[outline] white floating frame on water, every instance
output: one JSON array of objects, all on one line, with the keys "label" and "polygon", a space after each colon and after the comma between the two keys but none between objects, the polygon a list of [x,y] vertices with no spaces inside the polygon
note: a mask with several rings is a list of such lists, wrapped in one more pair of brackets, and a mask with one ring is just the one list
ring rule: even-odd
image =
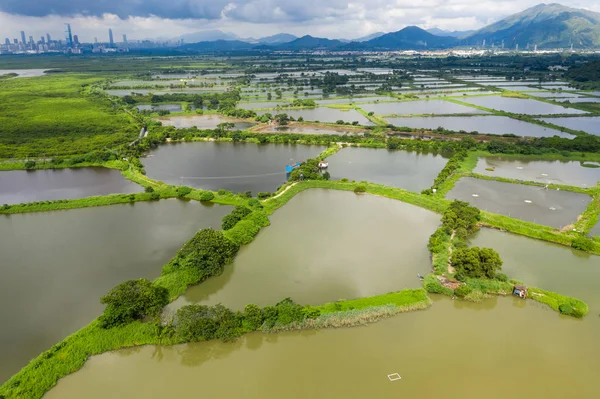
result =
[{"label": "white floating frame on water", "polygon": [[391,373],[393,374],[388,374],[388,379],[393,382],[401,379],[401,376],[397,373]]}]

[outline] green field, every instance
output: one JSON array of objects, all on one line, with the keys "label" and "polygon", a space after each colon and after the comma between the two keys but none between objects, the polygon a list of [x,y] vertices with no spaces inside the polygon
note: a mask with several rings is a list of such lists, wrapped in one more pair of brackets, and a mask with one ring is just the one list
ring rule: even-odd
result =
[{"label": "green field", "polygon": [[9,79],[0,81],[0,158],[17,158],[80,154],[132,141],[138,136],[139,128],[126,113],[115,109],[109,99],[90,94],[84,94],[85,87],[102,80],[88,75],[61,74],[24,79]]}]

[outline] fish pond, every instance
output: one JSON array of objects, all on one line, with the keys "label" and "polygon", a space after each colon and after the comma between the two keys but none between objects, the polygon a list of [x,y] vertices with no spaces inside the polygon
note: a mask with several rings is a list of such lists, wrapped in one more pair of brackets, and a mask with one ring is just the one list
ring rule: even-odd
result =
[{"label": "fish pond", "polygon": [[192,115],[190,116],[178,116],[158,118],[161,123],[166,126],[173,126],[177,128],[185,128],[196,127],[199,129],[215,129],[219,124],[226,123],[234,123],[234,129],[241,130],[248,129],[256,125],[256,123],[240,121],[235,119],[218,115]]},{"label": "fish pond", "polygon": [[270,126],[266,129],[260,131],[266,133],[277,133],[300,134],[328,135],[362,135],[364,132],[357,130],[327,128],[304,126]]},{"label": "fish pond", "polygon": [[468,117],[452,116],[424,117],[391,117],[385,118],[388,122],[396,126],[403,127],[433,129],[441,127],[447,130],[473,132],[502,135],[503,134],[514,134],[518,136],[537,137],[548,137],[557,136],[567,138],[574,138],[575,136],[558,130],[549,128],[502,116],[487,115],[489,116],[472,116]]},{"label": "fish pond", "polygon": [[560,126],[579,131],[583,131],[587,133],[595,135],[600,136],[600,117],[564,117],[562,118],[546,118],[540,119],[546,122],[551,123],[555,125]]},{"label": "fish pond", "polygon": [[452,191],[446,197],[452,200],[456,199],[469,202],[482,210],[557,228],[562,228],[576,221],[578,216],[585,210],[591,199],[588,195],[566,191],[533,186],[478,179],[470,177],[464,177],[458,181]]},{"label": "fish pond", "polygon": [[181,184],[208,190],[215,190],[224,189],[236,192],[252,191],[255,196],[257,192],[275,192],[278,187],[286,182],[286,174],[285,169],[288,164],[298,162],[317,157],[326,147],[321,146],[212,142],[193,142],[162,145],[158,149],[151,151],[147,158],[142,159],[148,177],[175,185]]},{"label": "fish pond", "polygon": [[206,206],[194,201],[165,200],[61,211],[8,215],[0,218],[0,303],[3,322],[0,332],[0,382],[26,365],[28,361],[100,315],[104,307],[99,301],[100,297],[117,284],[130,279],[159,277],[162,267],[198,229],[208,227],[219,228],[223,216],[231,211],[231,206]]},{"label": "fish pond", "polygon": [[154,112],[160,111],[163,110],[171,112],[182,112],[183,110],[181,104],[154,104],[150,105],[138,105],[135,107],[139,110],[150,110]]},{"label": "fish pond", "polygon": [[416,114],[414,115],[425,114],[480,114],[488,112],[466,106],[443,100],[427,100],[423,101],[410,101],[359,105],[365,112],[373,112],[380,115],[407,115]]},{"label": "fish pond", "polygon": [[531,99],[526,99],[494,96],[492,97],[471,97],[465,100],[468,103],[496,110],[518,114],[537,115],[564,114],[584,114],[587,112],[576,109],[564,107],[559,105],[551,104]]},{"label": "fish pond", "polygon": [[521,158],[494,156],[480,158],[476,167],[473,172],[484,175],[491,176],[495,176],[527,181],[534,181],[542,183],[548,183],[586,187],[592,187],[598,184],[600,177],[600,168],[588,167],[583,166],[584,163],[577,161],[546,161],[532,160],[525,158]]},{"label": "fish pond", "polygon": [[271,216],[271,225],[263,229],[251,244],[242,248],[231,266],[227,266],[223,274],[190,288],[185,294],[168,307],[168,314],[181,306],[191,303],[214,304],[220,303],[241,311],[249,302],[261,306],[272,305],[289,296],[299,303],[314,304],[386,293],[406,288],[418,288],[421,284],[416,273],[425,274],[431,269],[427,247],[428,238],[439,225],[439,215],[412,205],[381,197],[331,190],[312,189],[300,193]]},{"label": "fish pond", "polygon": [[447,163],[447,159],[441,155],[437,154],[402,151],[395,151],[382,149],[347,147],[327,159],[329,163],[328,171],[333,179],[338,180],[342,178],[358,181],[367,181],[405,189],[411,191],[418,192],[431,186],[434,180]]},{"label": "fish pond", "polygon": [[297,119],[301,117],[306,121],[316,121],[328,123],[335,123],[340,120],[349,123],[356,121],[361,125],[366,126],[370,126],[375,125],[364,116],[354,109],[344,110],[322,107],[317,108],[296,110],[281,110],[277,112],[273,111],[258,111],[257,114],[262,115],[266,113],[284,113],[291,117]]},{"label": "fish pond", "polygon": [[58,169],[23,171],[0,171],[0,204],[14,204],[41,201],[64,199],[73,199],[117,193],[132,193],[144,191],[141,186],[124,178],[118,170],[99,167],[88,167],[84,168]]}]

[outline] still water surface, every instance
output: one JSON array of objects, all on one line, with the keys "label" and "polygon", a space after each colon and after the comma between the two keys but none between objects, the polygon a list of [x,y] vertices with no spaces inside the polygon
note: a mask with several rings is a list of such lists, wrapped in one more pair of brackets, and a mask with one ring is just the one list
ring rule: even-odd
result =
[{"label": "still water surface", "polygon": [[0,217],[0,312],[2,323],[0,330],[0,382],[26,365],[29,360],[100,315],[103,309],[98,299],[116,285],[128,279],[159,277],[162,267],[197,230],[207,227],[219,228],[221,219],[232,208],[223,206],[205,206],[197,202],[167,201],[147,202],[51,212],[10,215]]},{"label": "still water surface", "polygon": [[116,193],[133,193],[143,191],[141,186],[124,178],[118,170],[96,167],[87,167],[85,168],[60,169],[25,171],[0,171],[0,204],[11,204],[50,200],[83,198],[91,196],[106,195]]},{"label": "still water surface", "polygon": [[482,210],[500,214],[523,220],[558,228],[560,228],[575,222],[577,218],[586,208],[591,199],[588,195],[553,189],[546,190],[541,187],[478,179],[469,177],[460,179],[447,196],[448,199],[456,199],[469,202]]},{"label": "still water surface", "polygon": [[169,307],[169,313],[184,305],[192,303],[220,304],[240,310],[250,302],[262,306],[273,305],[288,296],[301,304],[319,304],[337,300],[376,295],[407,288],[417,288],[421,285],[416,273],[426,274],[430,269],[429,253],[427,249],[428,238],[439,225],[439,215],[412,205],[381,197],[329,190],[313,190],[301,192],[271,217],[271,226],[264,228],[250,245],[243,247],[231,266],[227,266],[224,273],[190,289]]},{"label": "still water surface", "polygon": [[422,114],[480,114],[488,112],[443,100],[429,100],[427,101],[418,101],[394,102],[371,104],[366,104],[360,105],[360,108],[367,112],[373,112],[380,115],[399,115]]},{"label": "still water surface", "polygon": [[321,108],[294,110],[266,111],[258,111],[257,114],[262,115],[266,113],[270,113],[274,115],[278,113],[284,113],[291,117],[297,119],[301,117],[306,121],[316,121],[328,123],[335,123],[339,120],[350,123],[356,121],[361,125],[366,126],[370,126],[375,125],[364,116],[354,109],[344,110],[323,107]]},{"label": "still water surface", "polygon": [[590,134],[596,135],[600,136],[600,117],[564,117],[562,118],[546,118],[542,119],[543,121],[568,128],[576,130],[580,130]]},{"label": "still water surface", "polygon": [[[505,158],[494,156],[479,158],[478,163],[473,172],[484,175],[491,176],[496,176],[527,181],[535,181],[543,183],[550,183],[586,187],[591,187],[597,185],[600,179],[600,168],[593,168],[583,167],[579,161],[542,161],[516,158],[510,157]],[[492,171],[487,169],[495,169]]]},{"label": "still water surface", "polygon": [[492,109],[519,114],[538,115],[563,114],[585,114],[586,112],[580,110],[542,102],[531,99],[525,99],[505,97],[472,97],[465,100],[470,103]]},{"label": "still water surface", "polygon": [[468,117],[450,116],[449,117],[441,116],[437,117],[399,117],[385,118],[388,122],[396,126],[402,127],[434,129],[442,127],[448,130],[472,132],[476,131],[480,133],[497,134],[514,134],[518,136],[539,137],[548,137],[557,136],[567,138],[573,138],[576,136],[561,131],[501,116],[472,116]]},{"label": "still water surface", "polygon": [[328,158],[329,165],[328,170],[332,179],[337,180],[344,178],[351,180],[372,182],[417,192],[430,187],[437,176],[448,162],[442,155],[402,151],[390,151],[386,149],[378,149],[349,147],[341,150],[334,155]]},{"label": "still water surface", "polygon": [[272,192],[286,182],[285,166],[293,162],[299,162],[318,156],[326,147],[318,146],[271,144],[201,142],[162,145],[150,153],[149,157],[142,160],[146,170],[148,177],[175,185],[181,184],[208,190],[224,189],[239,192],[250,190],[255,196],[257,192],[264,191]]},{"label": "still water surface", "polygon": [[179,116],[159,118],[157,119],[165,126],[173,126],[177,128],[187,128],[196,127],[199,129],[215,129],[219,124],[226,123],[234,123],[234,129],[242,130],[251,128],[256,125],[255,123],[239,121],[239,120],[218,115],[195,115],[191,116]]}]

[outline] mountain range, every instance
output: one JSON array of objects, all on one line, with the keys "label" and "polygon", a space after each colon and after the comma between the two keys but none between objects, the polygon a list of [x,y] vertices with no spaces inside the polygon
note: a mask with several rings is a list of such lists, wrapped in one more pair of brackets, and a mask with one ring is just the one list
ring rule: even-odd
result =
[{"label": "mountain range", "polygon": [[555,4],[540,4],[510,16],[476,31],[445,31],[435,27],[427,31],[415,26],[408,26],[396,32],[384,33],[380,32],[352,40],[319,38],[308,35],[299,38],[285,33],[258,39],[245,39],[220,31],[206,31],[181,36],[185,44],[203,38],[195,43],[182,45],[183,49],[200,51],[266,50],[303,51],[318,50],[341,51],[433,50],[451,48],[461,46],[520,48],[565,48],[572,45],[577,48],[589,48],[600,47],[600,14],[589,10],[572,8]]}]

